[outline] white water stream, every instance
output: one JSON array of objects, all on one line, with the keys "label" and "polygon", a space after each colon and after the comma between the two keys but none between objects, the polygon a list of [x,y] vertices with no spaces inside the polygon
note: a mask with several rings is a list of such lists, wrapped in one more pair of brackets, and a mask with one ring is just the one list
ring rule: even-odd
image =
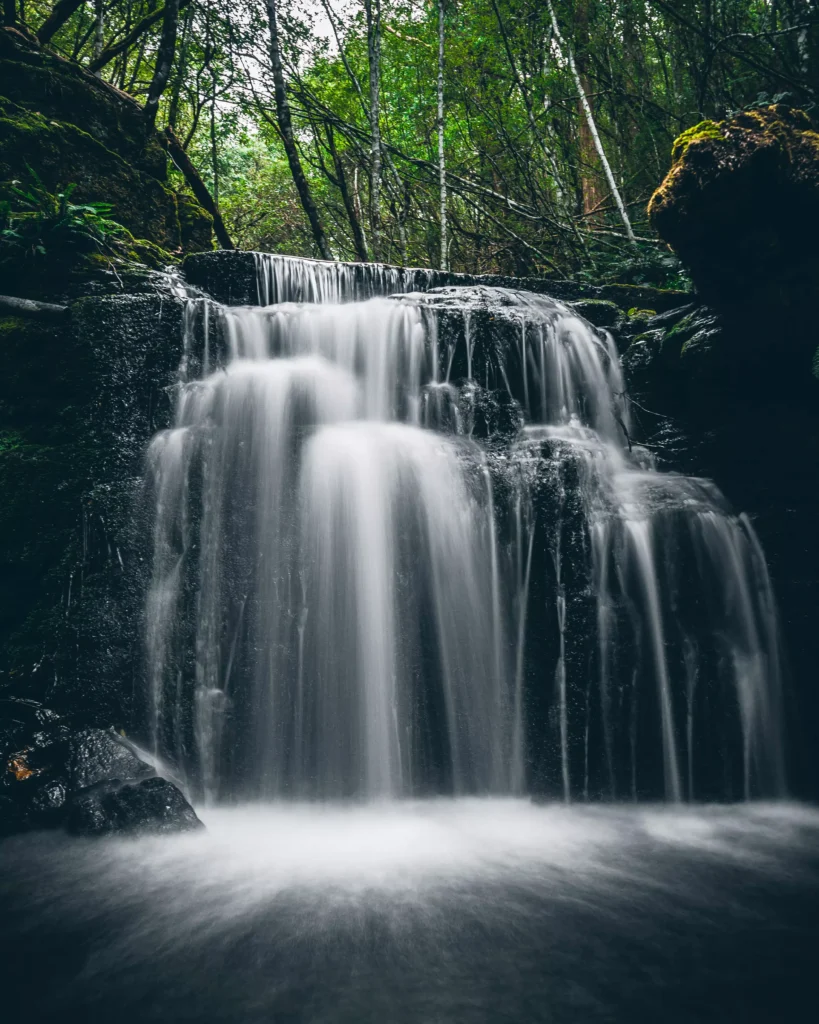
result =
[{"label": "white water stream", "polygon": [[[218,325],[226,356],[208,338],[201,379],[189,379],[183,363],[175,425],[155,438],[147,461],[155,503],[153,576],[146,607],[152,747],[172,760],[204,798],[393,797],[427,794],[512,794],[525,789],[532,746],[531,695],[541,684],[553,719],[562,796],[638,794],[638,761],[655,746],[667,800],[696,797],[702,747],[704,772],[712,775],[736,731],[741,749],[739,796],[782,793],[780,674],[775,608],[765,563],[748,519],[732,516],[708,482],[659,472],[644,449],[630,450],[630,416],[615,346],[560,303],[525,293],[482,290],[516,326],[514,348],[487,361],[468,289],[447,289],[444,298],[463,320],[462,340],[440,344],[434,295],[345,301],[385,293],[403,282],[396,271],[258,257],[260,307],[227,309],[191,300],[191,331],[200,307]],[[474,376],[517,397],[528,423],[505,454],[472,439]],[[577,502],[582,506],[584,560],[595,611],[590,625],[577,622]],[[548,549],[553,592],[536,608],[529,600],[533,555]],[[554,623],[559,636],[553,669],[532,662],[530,637]],[[556,482],[552,523],[539,526],[534,492],[551,473]],[[467,380],[452,379],[457,344],[464,344]],[[593,656],[578,670],[577,629]],[[512,482],[500,505],[494,491],[499,477]]]}]

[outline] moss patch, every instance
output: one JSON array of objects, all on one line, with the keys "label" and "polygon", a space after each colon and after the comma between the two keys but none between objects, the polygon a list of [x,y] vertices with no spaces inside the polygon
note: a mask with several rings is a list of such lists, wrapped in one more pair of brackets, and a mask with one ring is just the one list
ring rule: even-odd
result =
[{"label": "moss patch", "polygon": [[719,123],[709,120],[705,120],[681,133],[674,141],[672,148],[672,161],[675,162],[680,159],[691,145],[706,140],[722,140],[724,136]]},{"label": "moss patch", "polygon": [[[723,122],[703,122],[683,133],[674,145],[674,164],[649,203],[648,212],[654,227],[688,267],[702,299],[738,324],[746,325],[755,338],[765,334],[755,328],[764,318],[779,326],[768,336],[793,346],[803,345],[819,298],[819,253],[814,242],[819,232],[819,136],[804,112],[779,105],[741,113]],[[791,325],[784,333],[781,325]]]},{"label": "moss patch", "polygon": [[142,108],[130,97],[73,64],[47,52],[19,47],[7,32],[0,33],[0,180],[25,180],[27,163],[36,171],[49,191],[56,192],[75,182],[77,202],[104,201],[113,205],[112,218],[127,227],[133,236],[168,250],[200,251],[211,247],[211,219],[192,197],[179,195],[168,183],[168,159],[159,134],[147,124]]},{"label": "moss patch", "polygon": [[26,164],[34,168],[48,190],[56,192],[70,182],[76,183],[75,200],[79,202],[106,201],[113,205],[112,217],[130,230],[135,237],[143,238],[169,249],[179,248],[182,240],[175,193],[158,180],[133,168],[120,156],[107,148],[85,131],[72,124],[49,119],[0,97],[0,180],[26,180]]}]

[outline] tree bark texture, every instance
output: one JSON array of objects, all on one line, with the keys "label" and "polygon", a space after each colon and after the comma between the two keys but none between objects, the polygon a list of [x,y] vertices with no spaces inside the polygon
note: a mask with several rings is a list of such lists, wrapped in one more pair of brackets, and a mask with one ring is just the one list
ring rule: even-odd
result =
[{"label": "tree bark texture", "polygon": [[333,256],[308,182],[302,168],[294,136],[289,104],[286,92],[281,54],[276,0],[267,0],[267,5],[270,36],[270,51],[273,76],[278,127],[301,204],[310,225],[314,240],[323,258],[331,261]]},{"label": "tree bark texture", "polygon": [[164,9],[162,31],[156,59],[154,73],[151,81],[145,106],[145,111],[150,124],[155,124],[160,99],[169,81],[175,54],[176,40],[179,16],[180,0],[167,0]]}]

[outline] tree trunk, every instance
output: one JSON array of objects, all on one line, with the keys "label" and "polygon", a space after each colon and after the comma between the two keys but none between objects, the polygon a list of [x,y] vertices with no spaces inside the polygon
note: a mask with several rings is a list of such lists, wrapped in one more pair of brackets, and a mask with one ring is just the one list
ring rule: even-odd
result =
[{"label": "tree trunk", "polygon": [[336,147],[332,127],[328,125],[327,129],[328,143],[333,162],[336,178],[350,226],[357,260],[358,262],[367,263],[369,259],[365,240],[359,219],[357,215],[354,200],[349,191],[343,161]]},{"label": "tree trunk", "polygon": [[546,0],[549,10],[557,44],[565,53],[577,90],[582,115],[580,119],[581,127],[581,153],[583,144],[582,125],[586,125],[593,144],[601,163],[612,194],[625,227],[627,236],[631,242],[636,241],[626,209],[616,183],[613,172],[606,156],[595,122],[591,106],[588,100],[587,89],[584,85],[571,49],[566,44],[561,35],[552,0]]},{"label": "tree trunk", "polygon": [[182,86],[184,82],[187,71],[193,16],[193,8],[188,5],[183,27],[179,58],[168,110],[168,126],[175,131],[178,120]]},{"label": "tree trunk", "polygon": [[0,295],[0,309],[11,315],[43,319],[60,319],[68,315],[69,307],[39,301],[16,297]]},{"label": "tree trunk", "polygon": [[218,208],[219,202],[219,177],[218,154],[216,123],[216,76],[214,71],[212,74],[212,90],[210,116],[210,127],[211,159],[213,183],[213,195],[215,204]]},{"label": "tree trunk", "polygon": [[204,182],[171,128],[167,127],[163,134],[171,159],[184,176],[189,186],[202,207],[212,216],[214,223],[214,231],[221,248],[226,249],[234,249],[235,247],[228,233],[220,212]]},{"label": "tree trunk", "polygon": [[[98,57],[94,58],[88,66],[92,72],[96,72],[120,55],[125,52],[155,24],[164,17],[166,8],[162,7],[140,20],[126,35],[120,42],[103,50]],[[179,11],[190,4],[190,0],[179,0]]]},{"label": "tree trunk", "polygon": [[56,33],[80,7],[84,5],[85,0],[59,0],[38,31],[37,36],[41,44],[49,42]]},{"label": "tree trunk", "polygon": [[278,126],[292,175],[304,212],[308,219],[315,242],[323,258],[329,260],[334,259],[325,232],[307,180],[303,172],[294,137],[290,111],[285,86],[278,29],[276,0],[267,0],[267,5],[270,35],[270,51],[273,75]]},{"label": "tree trunk", "polygon": [[438,112],[438,146],[439,168],[440,210],[440,268],[445,272],[448,268],[447,204],[447,192],[445,158],[444,113],[444,44],[445,40],[444,31],[445,27],[444,20],[445,9],[443,0],[438,0],[438,73],[437,90]]},{"label": "tree trunk", "polygon": [[367,20],[367,37],[369,68],[369,114],[371,137],[370,210],[371,231],[373,255],[377,261],[380,257],[380,201],[381,167],[380,98],[381,17],[381,0],[364,0]]},{"label": "tree trunk", "polygon": [[169,80],[174,60],[180,3],[180,0],[167,0],[164,9],[163,24],[153,77],[149,89],[145,107],[146,115],[151,126],[155,125],[159,102]]},{"label": "tree trunk", "polygon": [[359,185],[359,167],[355,164],[353,172],[353,191],[352,196],[354,209],[356,216],[363,238],[363,243],[366,250],[367,247],[367,239],[364,230],[364,217]]},{"label": "tree trunk", "polygon": [[589,110],[593,113],[591,96],[592,90],[588,75],[589,55],[589,19],[588,0],[582,0],[575,7],[575,50],[574,55],[579,83],[577,106],[579,131],[579,164],[580,168],[583,214],[590,215],[599,210],[605,200],[605,192],[600,186],[600,176],[601,164],[580,93],[585,97]]},{"label": "tree trunk", "polygon": [[3,24],[8,27],[12,27],[16,25],[17,19],[16,0],[3,0]]},{"label": "tree trunk", "polygon": [[104,44],[105,15],[104,10],[104,0],[95,0],[95,13],[94,46],[93,51],[95,59],[99,57],[103,50]]}]

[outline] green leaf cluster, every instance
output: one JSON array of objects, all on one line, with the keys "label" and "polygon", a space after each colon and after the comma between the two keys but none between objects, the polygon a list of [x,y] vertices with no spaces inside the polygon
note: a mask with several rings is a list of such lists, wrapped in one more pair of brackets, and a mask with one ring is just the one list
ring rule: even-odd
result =
[{"label": "green leaf cluster", "polygon": [[28,182],[12,181],[3,188],[5,196],[0,202],[0,263],[19,259],[34,260],[51,255],[64,255],[110,250],[112,242],[125,237],[125,229],[111,218],[112,206],[106,202],[74,203],[72,197],[77,185],[70,184],[57,193],[48,192],[34,168],[28,167]]}]

